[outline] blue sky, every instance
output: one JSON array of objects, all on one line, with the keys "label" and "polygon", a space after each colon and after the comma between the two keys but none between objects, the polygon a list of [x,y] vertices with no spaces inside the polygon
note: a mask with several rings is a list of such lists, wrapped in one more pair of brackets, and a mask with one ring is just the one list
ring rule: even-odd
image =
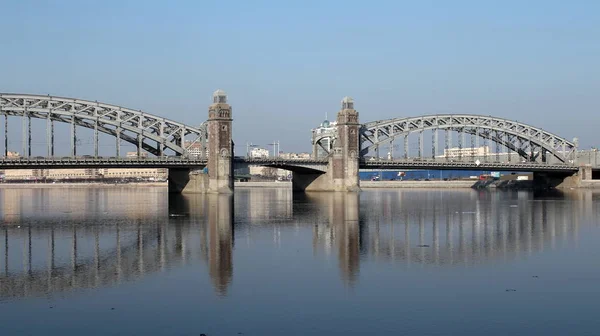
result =
[{"label": "blue sky", "polygon": [[600,145],[596,133],[600,108],[600,1],[586,1],[312,1],[49,1],[5,0],[0,3],[0,64],[0,92],[39,93],[96,100],[142,110],[193,125],[199,124],[206,119],[212,91],[220,87],[227,91],[234,111],[234,139],[239,146],[248,142],[264,144],[280,139],[283,151],[310,151],[310,129],[319,124],[327,112],[332,119],[343,96],[353,96],[362,122],[387,118],[439,113],[471,113],[497,116],[527,122],[568,138],[579,137],[582,147]]}]

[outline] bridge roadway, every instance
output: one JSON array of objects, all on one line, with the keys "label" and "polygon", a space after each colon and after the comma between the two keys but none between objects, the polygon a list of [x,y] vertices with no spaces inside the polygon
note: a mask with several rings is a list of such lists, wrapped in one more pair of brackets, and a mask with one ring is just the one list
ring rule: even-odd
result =
[{"label": "bridge roadway", "polygon": [[[77,168],[178,168],[201,169],[205,167],[208,159],[202,158],[164,157],[140,158],[92,157],[70,158],[72,157],[54,158],[35,157],[35,158],[0,159],[0,169],[46,169]],[[565,164],[521,163],[491,162],[470,162],[419,160],[360,160],[360,169],[419,169],[442,170],[484,170],[507,171],[550,172],[576,172],[580,168],[576,165]],[[286,169],[299,172],[309,170],[325,172],[328,162],[328,158],[294,159],[268,158],[249,158],[235,157],[234,162],[236,168],[252,165],[258,165]]]},{"label": "bridge roadway", "polygon": [[[547,164],[531,162],[522,163],[490,162],[467,162],[432,160],[421,160],[410,159],[406,160],[360,160],[359,165],[360,169],[419,169],[442,170],[484,170],[507,171],[546,172],[577,172],[579,168],[577,165],[563,164]],[[326,166],[328,162],[327,158],[310,159],[290,159],[268,158],[253,158],[240,160],[236,162],[252,165],[253,164],[273,167],[288,168],[296,166],[308,167],[313,166],[318,170],[318,167]]]}]

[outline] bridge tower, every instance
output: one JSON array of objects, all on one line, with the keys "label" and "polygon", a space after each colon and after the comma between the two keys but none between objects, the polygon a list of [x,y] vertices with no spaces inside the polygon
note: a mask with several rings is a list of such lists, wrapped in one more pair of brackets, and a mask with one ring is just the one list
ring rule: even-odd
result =
[{"label": "bridge tower", "polygon": [[222,90],[218,90],[213,93],[213,103],[209,106],[207,127],[208,137],[208,184],[207,193],[213,193],[226,194],[233,193],[234,186],[233,179],[233,155],[234,151],[232,139],[232,111],[231,107],[227,102],[227,94]]},{"label": "bridge tower", "polygon": [[341,102],[341,109],[337,115],[337,138],[333,146],[333,153],[330,159],[330,166],[333,182],[334,191],[359,191],[359,153],[360,149],[359,140],[359,132],[360,128],[358,112],[354,108],[354,100],[349,97],[344,97]]}]

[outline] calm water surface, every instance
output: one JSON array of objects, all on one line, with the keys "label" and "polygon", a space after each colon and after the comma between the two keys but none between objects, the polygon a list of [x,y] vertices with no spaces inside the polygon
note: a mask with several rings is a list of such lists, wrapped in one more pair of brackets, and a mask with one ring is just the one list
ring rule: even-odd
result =
[{"label": "calm water surface", "polygon": [[600,229],[598,223],[600,192],[584,191],[538,195],[527,192],[456,190],[370,190],[355,194],[330,193],[296,194],[284,189],[237,189],[235,196],[171,196],[162,188],[111,188],[70,189],[54,188],[0,190],[0,335],[307,335],[532,335],[600,335],[600,318],[597,313],[600,302]]}]

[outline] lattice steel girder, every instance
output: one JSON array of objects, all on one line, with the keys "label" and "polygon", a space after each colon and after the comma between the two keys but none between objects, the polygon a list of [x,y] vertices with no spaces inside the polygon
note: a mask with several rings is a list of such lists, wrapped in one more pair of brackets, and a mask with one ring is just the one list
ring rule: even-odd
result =
[{"label": "lattice steel girder", "polygon": [[[114,136],[118,133],[121,139],[136,145],[138,144],[137,137],[128,136],[125,132],[130,132],[141,136],[145,139],[160,143],[180,155],[186,156],[188,152],[181,140],[181,136],[195,135],[198,140],[206,137],[206,129],[192,127],[170,120],[139,111],[108,104],[77,99],[37,95],[19,94],[0,94],[0,115],[24,116],[25,110],[32,117],[70,123],[73,118],[76,125],[93,129],[96,122],[98,123],[98,131]],[[143,143],[144,149],[156,155],[160,152],[157,148]]]},{"label": "lattice steel girder", "polygon": [[[465,132],[470,133],[470,129],[478,128],[484,131],[479,136],[498,142],[525,157],[529,142],[536,146],[546,150],[563,163],[574,159],[576,148],[574,143],[554,134],[532,126],[515,121],[488,116],[474,115],[432,115],[424,116],[384,120],[366,123],[361,129],[361,138],[364,145],[360,153],[364,155],[375,147],[391,141],[396,137],[406,134],[424,130],[445,129],[456,131],[462,128],[466,129]],[[508,140],[502,140],[492,136],[490,131],[495,131],[508,134]],[[385,134],[394,134],[390,137],[385,137]],[[375,133],[380,134],[376,140]],[[388,131],[393,128],[393,133]]]}]

